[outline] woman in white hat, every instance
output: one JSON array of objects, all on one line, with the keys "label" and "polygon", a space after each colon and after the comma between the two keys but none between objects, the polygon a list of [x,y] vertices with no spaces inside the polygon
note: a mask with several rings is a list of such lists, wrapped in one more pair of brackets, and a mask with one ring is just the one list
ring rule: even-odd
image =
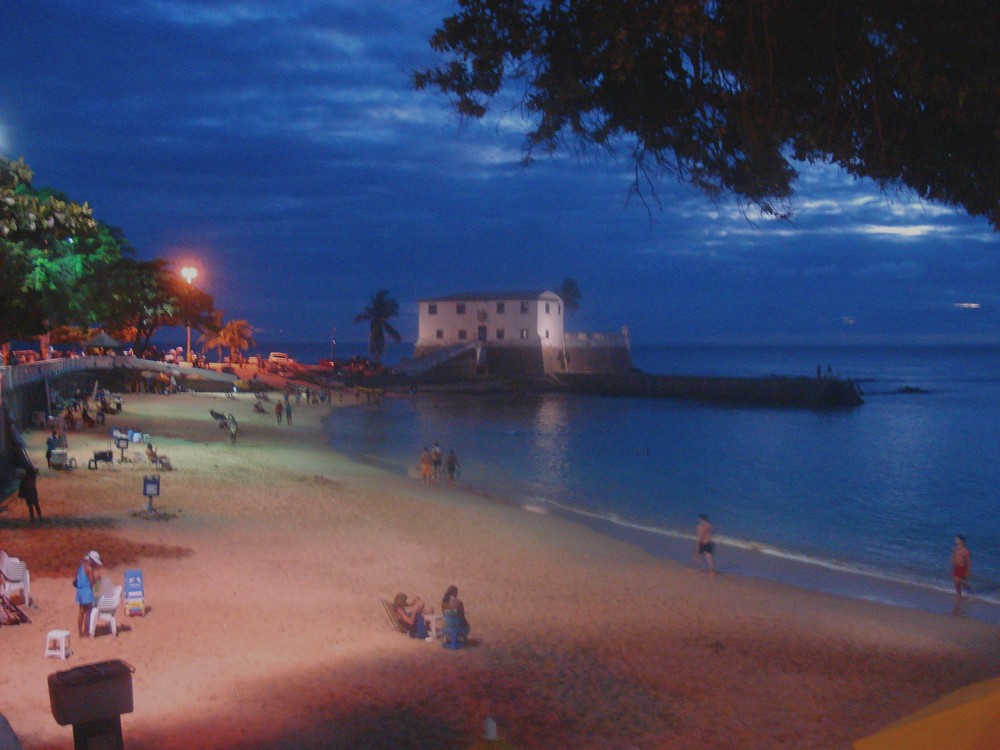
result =
[{"label": "woman in white hat", "polygon": [[87,631],[89,616],[95,601],[95,590],[99,576],[96,569],[103,566],[98,551],[90,551],[84,558],[77,571],[74,583],[76,590],[76,600],[79,605],[78,626],[78,633],[81,638],[85,637]]}]

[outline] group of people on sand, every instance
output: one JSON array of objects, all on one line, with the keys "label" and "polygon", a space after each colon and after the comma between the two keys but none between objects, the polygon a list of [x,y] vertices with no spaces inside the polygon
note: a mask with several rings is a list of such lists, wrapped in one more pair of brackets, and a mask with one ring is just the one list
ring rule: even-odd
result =
[{"label": "group of people on sand", "polygon": [[422,481],[426,483],[440,483],[443,467],[448,476],[449,483],[454,484],[459,467],[459,462],[453,448],[445,455],[436,441],[431,449],[424,447],[419,458],[420,473]]},{"label": "group of people on sand", "polygon": [[[410,601],[405,593],[401,592],[395,596],[393,603],[393,609],[397,619],[407,630],[407,634],[412,638],[432,640],[427,628],[425,615],[434,615],[434,608],[427,608],[420,597],[415,597]],[[466,639],[472,628],[466,618],[464,604],[458,596],[458,587],[451,584],[445,591],[441,603],[441,611],[447,621],[460,629],[462,637]]]}]

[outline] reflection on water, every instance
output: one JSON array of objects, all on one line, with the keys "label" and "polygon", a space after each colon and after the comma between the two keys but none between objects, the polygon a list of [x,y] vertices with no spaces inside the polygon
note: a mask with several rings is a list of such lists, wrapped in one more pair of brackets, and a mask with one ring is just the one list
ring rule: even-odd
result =
[{"label": "reflection on water", "polygon": [[567,483],[563,472],[568,466],[569,441],[567,440],[568,424],[567,398],[563,396],[545,396],[535,406],[534,431],[535,457],[537,464],[539,481],[544,485],[559,486]]}]

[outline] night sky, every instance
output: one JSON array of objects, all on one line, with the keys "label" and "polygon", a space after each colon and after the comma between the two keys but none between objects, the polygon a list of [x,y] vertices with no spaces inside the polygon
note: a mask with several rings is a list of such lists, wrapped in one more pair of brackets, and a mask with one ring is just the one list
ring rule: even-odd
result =
[{"label": "night sky", "polygon": [[334,326],[339,340],[362,340],[367,331],[352,321],[378,288],[386,288],[402,305],[397,326],[408,341],[415,339],[417,300],[462,291],[555,288],[566,276],[578,280],[584,305],[568,322],[573,330],[617,330],[628,324],[635,342],[914,343],[1000,342],[1000,240],[985,221],[902,194],[882,195],[872,183],[855,181],[831,167],[803,166],[791,224],[743,214],[734,201],[715,202],[665,177],[646,204],[628,196],[633,174],[625,157],[569,151],[522,166],[523,123],[516,108],[479,122],[459,120],[442,95],[412,90],[409,73],[436,60],[426,40],[453,6],[440,0],[350,0],[277,2],[74,1],[4,3],[0,11],[0,155],[25,158],[35,172],[35,187],[51,186],[93,206],[96,218],[122,229],[141,255],[200,266],[198,285],[212,293],[227,319],[246,318],[264,341],[327,341]]}]

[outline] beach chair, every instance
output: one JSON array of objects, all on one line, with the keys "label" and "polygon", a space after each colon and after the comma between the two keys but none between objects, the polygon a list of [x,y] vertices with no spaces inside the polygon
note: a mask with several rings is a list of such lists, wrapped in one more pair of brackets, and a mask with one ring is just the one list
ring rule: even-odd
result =
[{"label": "beach chair", "polygon": [[405,624],[400,621],[396,615],[392,603],[387,600],[383,599],[381,601],[385,609],[388,618],[393,628],[398,632],[406,635],[410,634]]},{"label": "beach chair", "polygon": [[0,557],[0,594],[9,597],[14,593],[19,591],[26,606],[30,604],[30,574],[23,560],[10,556],[4,551]]},{"label": "beach chair", "polygon": [[99,463],[103,463],[110,467],[112,467],[114,463],[113,451],[109,450],[104,451],[94,451],[93,458],[88,461],[88,469],[95,470],[98,468]]},{"label": "beach chair", "polygon": [[122,585],[117,585],[112,593],[100,596],[90,612],[89,633],[93,639],[97,626],[101,623],[107,623],[113,636],[117,636],[116,612],[122,601]]},{"label": "beach chair", "polygon": [[[397,616],[393,607],[392,603],[387,600],[383,599],[381,600],[391,624],[396,631],[409,636],[410,632],[405,623],[401,622]],[[432,614],[428,613],[424,613],[424,619],[427,629],[428,636],[433,639],[436,639],[438,635],[438,626],[442,621],[442,615],[436,613]]]}]

